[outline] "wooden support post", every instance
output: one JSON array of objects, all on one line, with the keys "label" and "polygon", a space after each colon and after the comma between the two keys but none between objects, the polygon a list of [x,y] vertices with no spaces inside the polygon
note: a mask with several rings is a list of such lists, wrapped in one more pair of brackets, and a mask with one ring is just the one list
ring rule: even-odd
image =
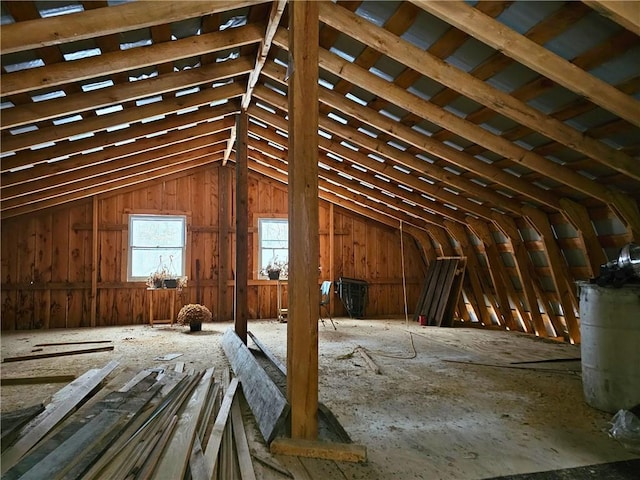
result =
[{"label": "wooden support post", "polygon": [[235,265],[235,289],[234,296],[235,306],[234,313],[236,333],[245,344],[247,344],[248,298],[247,286],[248,282],[248,259],[249,255],[248,240],[248,173],[247,150],[248,116],[245,110],[238,115],[238,120],[236,141],[237,145],[236,152],[236,232]]},{"label": "wooden support post", "polygon": [[218,170],[219,174],[218,185],[219,217],[218,221],[219,225],[218,240],[219,251],[218,264],[218,270],[217,311],[217,321],[223,321],[229,318],[227,303],[227,289],[228,267],[231,260],[229,234],[229,206],[230,202],[229,195],[229,168],[221,166]]},{"label": "wooden support post", "polygon": [[[330,202],[329,207],[329,280],[334,282],[334,263],[335,241],[335,227],[334,204]],[[329,303],[329,312],[332,318],[333,317],[335,308],[334,305],[335,302],[331,301]],[[330,292],[330,296],[334,295],[333,294],[333,283]]]},{"label": "wooden support post", "polygon": [[289,310],[287,334],[287,394],[291,409],[291,438],[315,440],[318,434],[318,328],[319,306],[318,269],[319,243],[318,169],[318,46],[319,30],[318,3],[311,1],[297,1],[289,3],[289,138],[288,173],[289,186],[288,197],[289,233]]},{"label": "wooden support post", "polygon": [[575,314],[574,307],[577,311],[577,300],[575,289],[570,289],[571,280],[567,277],[568,269],[554,235],[547,215],[542,211],[536,208],[525,206],[522,211],[533,227],[542,238],[548,263],[551,273],[551,277],[562,307],[566,325],[571,343],[580,343],[580,331],[578,321]]},{"label": "wooden support post", "polygon": [[[520,300],[514,289],[510,279],[505,271],[503,262],[498,251],[493,237],[486,222],[469,217],[467,217],[468,226],[483,243],[485,248],[486,259],[488,263],[490,277],[494,285],[495,291],[500,304],[500,309],[507,327],[511,330],[518,330],[518,326],[513,316],[509,298],[510,296],[517,308],[520,307]],[[530,331],[528,327],[519,329],[526,331]],[[524,327],[525,318],[524,315],[522,319]]]},{"label": "wooden support post", "polygon": [[586,207],[575,202],[567,198],[561,198],[560,202],[565,218],[578,230],[585,250],[585,255],[590,266],[590,274],[592,277],[599,276],[600,266],[607,262],[605,254],[595,231]]},{"label": "wooden support post", "polygon": [[90,323],[91,327],[96,327],[97,307],[97,297],[98,259],[99,232],[98,231],[98,217],[99,211],[98,207],[99,203],[96,194],[92,198],[92,254],[91,277],[91,300]]},{"label": "wooden support post", "polygon": [[529,266],[531,262],[514,220],[508,216],[496,213],[494,216],[494,221],[498,227],[506,236],[513,251],[515,266],[519,281],[522,286],[535,334],[541,337],[546,337],[548,333],[541,315],[536,294],[533,285],[533,280],[529,273]]}]

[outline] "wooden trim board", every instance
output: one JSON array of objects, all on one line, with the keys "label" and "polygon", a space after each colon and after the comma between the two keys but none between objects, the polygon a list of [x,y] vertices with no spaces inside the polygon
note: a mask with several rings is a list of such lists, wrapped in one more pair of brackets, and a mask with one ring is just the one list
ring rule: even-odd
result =
[{"label": "wooden trim board", "polygon": [[270,448],[271,454],[278,454],[303,457],[328,459],[338,461],[343,461],[361,463],[367,461],[366,447],[362,445],[316,441],[317,440],[295,439],[278,437],[271,442]]}]

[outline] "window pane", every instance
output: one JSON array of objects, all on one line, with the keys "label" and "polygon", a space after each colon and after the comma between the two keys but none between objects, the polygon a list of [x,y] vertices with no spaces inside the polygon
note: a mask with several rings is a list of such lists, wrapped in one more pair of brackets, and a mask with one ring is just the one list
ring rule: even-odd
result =
[{"label": "window pane", "polygon": [[184,244],[184,229],[185,221],[183,217],[172,218],[157,216],[137,216],[132,218],[130,239],[132,247],[182,247]]},{"label": "window pane", "polygon": [[178,276],[183,276],[182,249],[178,249],[160,248],[162,249],[138,248],[135,247],[131,249],[131,277],[147,277],[151,274],[163,268],[171,275]]},{"label": "window pane", "polygon": [[275,260],[281,263],[288,263],[288,219],[273,219],[263,218],[259,220],[259,239],[260,243],[259,254],[259,261],[260,269],[264,270],[267,265]]},{"label": "window pane", "polygon": [[152,273],[164,270],[168,275],[177,276],[184,276],[186,266],[184,265],[186,252],[185,240],[186,236],[186,217],[181,215],[129,215],[129,240],[128,281],[135,281],[144,280]]}]

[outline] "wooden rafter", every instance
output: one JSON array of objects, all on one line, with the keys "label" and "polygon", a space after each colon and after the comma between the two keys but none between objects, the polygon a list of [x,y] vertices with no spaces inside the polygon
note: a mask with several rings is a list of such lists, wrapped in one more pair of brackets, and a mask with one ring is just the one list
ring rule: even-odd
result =
[{"label": "wooden rafter", "polygon": [[225,62],[202,66],[201,68],[163,74],[156,77],[97,90],[69,95],[63,98],[17,106],[3,112],[0,129],[8,129],[60,117],[68,116],[90,110],[94,110],[113,105],[184,89],[212,82],[218,82],[246,74],[252,71],[252,61],[247,57],[241,57]]},{"label": "wooden rafter", "polygon": [[[152,122],[135,124],[128,128],[112,131],[102,131],[90,137],[70,142],[60,142],[53,146],[36,150],[24,150],[2,160],[2,187],[14,182],[33,180],[39,176],[30,173],[28,168],[7,175],[6,172],[13,169],[19,169],[30,165],[36,167],[46,163],[50,169],[60,168],[57,162],[48,162],[52,160],[75,156],[88,152],[106,148],[122,143],[150,137],[182,128],[188,125],[194,126],[237,113],[239,106],[237,102],[231,101],[222,105],[210,108],[200,109],[195,112],[167,117],[163,122]],[[61,165],[68,165],[65,161]],[[37,168],[33,172],[38,172]]]},{"label": "wooden rafter", "polygon": [[[277,0],[273,2],[269,18],[264,35],[264,39],[260,44],[257,54],[254,67],[249,76],[246,91],[242,98],[241,103],[242,110],[246,111],[251,101],[253,91],[257,83],[263,67],[267,59],[272,42],[274,36],[285,8],[287,0]],[[236,128],[232,128],[231,132],[225,152],[223,161],[223,165],[228,161],[231,150],[236,140],[237,132]]]},{"label": "wooden rafter", "polygon": [[122,51],[105,53],[97,58],[90,57],[70,62],[57,63],[39,68],[23,70],[3,75],[3,80],[0,86],[0,94],[4,96],[41,89],[127,71],[200,55],[212,52],[259,42],[262,38],[262,29],[257,25],[250,24],[245,26],[202,35],[196,42],[189,38],[151,46],[144,48],[136,48]]},{"label": "wooden rafter", "polygon": [[143,152],[104,164],[100,164],[63,174],[55,182],[44,178],[38,185],[37,189],[29,189],[30,184],[24,184],[28,187],[18,186],[3,192],[2,210],[16,208],[25,203],[32,203],[54,198],[81,191],[91,186],[106,183],[113,183],[112,180],[134,174],[147,168],[151,169],[166,165],[169,158],[171,163],[182,161],[197,152],[201,155],[209,155],[217,152],[218,147],[214,146],[218,142],[226,140],[228,134],[221,133],[183,144],[171,145],[149,152]]},{"label": "wooden rafter", "polygon": [[[321,20],[363,43],[371,45],[395,60],[421,73],[510,118],[593,158],[602,154],[602,159],[614,158],[626,155],[588,137],[560,122],[543,114],[505,93],[446,63],[440,59],[399,38],[362,18],[333,4],[321,3]],[[593,197],[606,202],[607,190],[576,173],[514,144],[471,123],[460,119],[465,129],[456,133],[526,166],[558,180]]]},{"label": "wooden rafter", "polygon": [[[64,183],[69,178],[64,174],[73,172],[78,177],[89,175],[88,168],[94,166],[102,165],[103,167],[115,169],[115,161],[147,152],[154,152],[178,143],[197,143],[203,137],[208,137],[217,132],[230,128],[234,122],[230,116],[218,121],[173,131],[165,134],[142,139],[122,145],[103,149],[93,153],[75,155],[67,159],[51,163],[46,162],[30,168],[11,173],[3,174],[1,190],[4,199],[49,187],[53,184]],[[210,138],[204,138],[205,142]]]},{"label": "wooden rafter", "polygon": [[90,179],[78,186],[77,190],[70,192],[65,192],[41,201],[26,203],[22,203],[14,208],[1,211],[3,219],[15,216],[22,215],[50,207],[55,206],[96,195],[139,184],[180,172],[186,172],[191,169],[212,163],[221,159],[224,147],[222,143],[217,149],[213,147],[197,153],[193,153],[188,157],[183,157],[169,164],[161,161],[131,168],[125,172],[121,172],[105,176],[100,184]]},{"label": "wooden rafter", "polygon": [[[439,187],[435,187],[411,175],[403,173],[397,169],[393,168],[393,164],[383,164],[366,156],[348,149],[337,142],[323,138],[319,138],[319,145],[322,150],[342,157],[346,161],[345,165],[357,164],[417,190],[461,208],[468,209],[475,214],[482,216],[490,215],[490,210],[451,193],[446,191]],[[279,117],[257,107],[250,107],[250,113],[252,117],[257,118],[277,128],[285,127],[286,121]],[[426,208],[457,221],[463,221],[462,217],[455,210],[433,203]],[[286,148],[286,143],[280,135],[261,131],[255,133]],[[341,172],[349,175],[358,176],[357,169],[346,170],[344,167]],[[325,127],[329,121],[320,121],[321,126]],[[269,149],[268,145],[260,148],[264,151]],[[265,98],[259,93],[260,98]],[[371,178],[367,182],[371,183]],[[373,183],[377,183],[374,179]]]},{"label": "wooden rafter", "polygon": [[104,115],[86,119],[81,122],[75,122],[63,125],[54,125],[40,129],[34,132],[29,132],[4,138],[2,143],[4,151],[13,151],[24,150],[34,146],[69,138],[79,135],[98,132],[121,125],[135,123],[147,119],[179,112],[186,109],[203,106],[220,101],[241,96],[245,89],[238,81],[230,84],[175,98],[113,113],[109,115]]},{"label": "wooden rafter", "polygon": [[[570,90],[582,95],[603,108],[636,125],[640,125],[640,102],[624,94],[610,85],[586,72],[557,55],[474,8],[459,1],[438,2],[419,0],[412,0],[413,3],[430,13],[473,36],[477,39]],[[638,179],[640,175],[640,168],[631,158],[621,159],[611,158],[606,164],[612,168]]]},{"label": "wooden rafter", "polygon": [[640,36],[640,8],[636,0],[629,1],[611,0],[581,0],[586,4],[602,15],[608,18],[636,34]]},{"label": "wooden rafter", "polygon": [[113,7],[89,10],[73,14],[4,25],[0,33],[0,54],[5,54],[24,50],[93,38],[177,21],[240,8],[263,2],[252,0],[230,0],[213,2],[183,1],[178,4],[170,2],[154,3],[144,1],[124,4]]}]

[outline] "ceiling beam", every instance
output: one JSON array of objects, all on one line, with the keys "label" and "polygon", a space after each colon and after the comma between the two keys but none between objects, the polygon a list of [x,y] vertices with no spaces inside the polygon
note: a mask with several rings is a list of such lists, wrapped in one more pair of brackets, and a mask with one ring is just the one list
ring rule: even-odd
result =
[{"label": "ceiling beam", "polygon": [[[410,1],[429,13],[443,20],[524,65],[570,90],[581,95],[597,105],[636,125],[640,125],[640,103],[632,97],[621,92],[609,84],[597,78],[503,24],[461,1],[436,1],[412,0]],[[626,174],[629,169],[633,170],[634,165],[620,165],[614,161],[610,163],[617,165],[618,170]]]},{"label": "ceiling beam", "polygon": [[[323,88],[320,93],[320,101],[333,107],[345,114],[352,116],[371,126],[432,155],[436,156],[456,166],[472,172],[480,177],[500,184],[511,190],[533,199],[538,203],[557,209],[557,203],[554,203],[554,195],[507,172],[492,166],[465,153],[443,144],[417,132],[412,129],[382,115],[373,109],[362,106],[328,90]],[[272,90],[261,86],[259,95],[256,88],[256,94],[273,105],[280,107],[283,97]],[[267,65],[263,72],[273,78],[279,75],[283,72],[276,72],[276,65]],[[378,141],[381,148],[388,150],[392,158],[396,155],[400,155],[401,151]],[[428,162],[424,161],[425,167],[434,170],[440,167],[427,167]],[[325,128],[329,122],[322,121],[321,126]]]},{"label": "ceiling beam", "polygon": [[[358,179],[416,204],[432,212],[464,223],[464,214],[460,213],[458,208],[477,215],[480,211],[490,218],[491,210],[469,202],[464,207],[460,205],[460,201],[465,199],[421,180],[415,176],[401,172],[388,164],[383,164],[366,156],[342,146],[334,141],[319,137],[319,148],[325,152],[341,157],[344,162],[341,169],[336,161],[324,153],[321,163],[334,170]],[[273,157],[279,158],[287,155],[288,143],[285,139],[272,130],[253,126],[251,133],[264,139],[268,142],[275,143],[285,148],[284,152],[264,142],[251,144],[253,148]],[[272,115],[267,112],[262,113],[258,107],[250,107],[249,114],[253,117],[268,121],[265,115]],[[457,208],[448,207],[437,202],[428,200],[415,191],[425,193]],[[375,178],[376,173],[410,188],[403,188],[396,184]],[[358,164],[373,172],[373,175],[352,166]],[[324,175],[325,170],[321,170],[320,175]]]},{"label": "ceiling beam", "polygon": [[241,104],[243,110],[247,109],[250,103],[253,90],[258,80],[263,67],[267,59],[272,43],[273,38],[277,30],[287,2],[287,0],[274,0],[265,32],[264,38],[261,42],[259,50],[256,59],[255,66],[249,77],[246,94],[243,97]]},{"label": "ceiling beam", "polygon": [[[349,150],[350,159],[370,169],[373,161],[378,164],[378,172],[391,176],[390,170],[396,165],[413,170],[411,180],[404,180],[406,184],[463,209],[468,209],[478,216],[484,217],[486,213],[485,207],[468,199],[466,195],[475,196],[479,199],[492,202],[499,210],[507,210],[520,215],[520,206],[514,201],[489,189],[470,181],[460,175],[456,175],[362,133],[347,126],[326,118],[321,118],[319,122],[322,129],[352,144],[370,151],[377,156],[385,157],[385,163],[372,160],[364,154]],[[251,112],[254,117],[283,130],[285,125],[284,120],[257,107],[251,107]],[[264,87],[259,87],[255,95],[268,103],[279,108],[284,106],[279,95],[271,90]],[[443,190],[438,187],[431,187],[429,183],[419,178],[422,176],[433,178],[452,188],[458,189],[461,193],[458,195],[448,192],[443,196]],[[330,150],[336,149],[346,154],[348,149],[340,144],[340,140],[320,138],[320,147]],[[324,100],[322,91],[320,101]],[[395,169],[396,174],[400,173]]]},{"label": "ceiling beam", "polygon": [[88,165],[88,166],[31,182],[2,189],[2,208],[11,208],[23,203],[61,195],[65,193],[99,184],[106,179],[119,175],[126,176],[130,168],[137,167],[148,167],[152,169],[154,164],[161,160],[165,163],[172,162],[175,157],[187,154],[195,150],[209,148],[214,144],[225,141],[228,137],[228,133],[221,132],[216,134],[165,146],[153,150],[141,152],[111,161]]},{"label": "ceiling beam", "polygon": [[[372,196],[378,200],[406,211],[412,210],[413,215],[419,215],[428,222],[440,225],[443,217],[450,218],[455,221],[465,223],[465,215],[457,210],[443,206],[438,203],[429,201],[415,192],[405,190],[392,183],[376,178],[373,174],[354,169],[347,170],[339,167],[337,161],[330,158],[325,153],[319,157],[320,166],[318,175],[335,184],[355,190],[364,195]],[[278,161],[284,161],[288,154],[287,150],[283,151],[269,145],[264,141],[252,139],[250,141],[250,148]],[[262,132],[257,128],[250,131],[255,135],[260,136]],[[375,190],[362,184],[364,183],[376,188]],[[411,203],[402,202],[403,198]],[[286,149],[288,145],[282,145]],[[412,208],[417,206],[421,209]],[[350,161],[347,165],[351,165]]]},{"label": "ceiling beam", "polygon": [[[130,157],[145,152],[150,152],[161,149],[167,146],[205,137],[230,128],[234,123],[234,118],[225,116],[223,119],[213,122],[176,130],[160,135],[156,135],[149,138],[142,138],[117,146],[109,146],[95,152],[78,155],[74,155],[67,159],[49,163],[43,163],[14,172],[2,174],[2,182],[0,189],[3,199],[8,192],[13,191],[10,187],[23,184],[27,190],[35,191],[41,183],[45,185],[51,181],[43,182],[38,180],[56,176],[52,181],[58,181],[60,175],[72,171],[81,170],[80,174],[85,169],[92,166],[102,164],[112,165],[114,160]],[[70,142],[71,146],[76,142]]]},{"label": "ceiling beam", "polygon": [[62,125],[46,127],[30,132],[9,136],[3,136],[2,141],[2,151],[6,152],[22,150],[47,143],[69,138],[79,135],[98,132],[113,127],[139,122],[143,120],[174,113],[184,110],[207,105],[240,96],[246,91],[243,84],[235,82],[230,84],[170,99],[105,115],[88,118],[78,122],[74,122]]},{"label": "ceiling beam", "polygon": [[628,30],[640,36],[640,9],[637,0],[628,1],[610,0],[581,0],[587,5],[592,8],[600,14],[608,18],[622,26]]},{"label": "ceiling beam", "polygon": [[163,120],[136,124],[123,129],[112,131],[104,131],[96,133],[92,136],[80,140],[59,142],[54,146],[32,150],[19,151],[14,155],[3,158],[1,167],[3,174],[11,170],[30,166],[34,166],[54,160],[102,148],[103,149],[120,143],[127,142],[175,130],[188,125],[195,125],[229,116],[238,112],[239,104],[236,100],[215,107],[207,108],[201,108],[194,112],[180,115],[171,115]]},{"label": "ceiling beam", "polygon": [[229,61],[202,66],[198,68],[164,74],[148,79],[120,84],[97,90],[68,95],[64,97],[35,103],[22,104],[12,108],[3,109],[1,129],[8,129],[65,116],[69,116],[86,111],[93,111],[105,107],[180,90],[184,90],[199,85],[205,90],[205,83],[221,81],[251,72],[253,61],[248,57],[240,57]]},{"label": "ceiling beam", "polygon": [[238,9],[265,1],[245,0],[213,1],[209,2],[184,0],[180,2],[156,2],[140,1],[64,15],[3,25],[0,31],[0,51],[2,55],[25,50],[105,36],[143,28],[175,22],[186,19]]},{"label": "ceiling beam", "polygon": [[201,151],[182,156],[169,164],[163,160],[159,160],[151,165],[147,164],[134,167],[125,172],[117,172],[104,177],[101,182],[97,183],[91,179],[87,180],[80,188],[72,191],[64,191],[59,195],[40,200],[36,198],[27,203],[21,203],[12,208],[5,209],[4,201],[2,205],[2,219],[34,212],[43,209],[100,194],[106,193],[118,188],[122,188],[160,178],[218,161],[222,158],[222,152],[225,144],[220,144],[217,148],[213,147],[206,148]]},{"label": "ceiling beam", "polygon": [[132,48],[124,51],[106,52],[97,57],[91,57],[70,61],[4,74],[0,89],[0,95],[5,96],[41,89],[137,69],[222,50],[260,42],[263,36],[262,28],[255,24],[249,24],[244,26],[163,43],[144,47]]},{"label": "ceiling beam", "polygon": [[[596,186],[591,180],[486,130],[480,126],[459,117],[386,81],[375,75],[325,50],[320,50],[320,66],[325,69],[416,115],[505,157],[515,162],[555,180],[560,180],[571,187],[588,195],[604,201],[607,196],[606,188]],[[550,198],[548,192],[500,169],[489,165],[471,155],[448,146],[437,140],[418,133],[385,117],[384,121],[395,129],[404,131],[413,138],[420,138],[419,145],[414,142],[408,142],[449,162],[534,199],[539,203],[544,203],[553,208],[557,208],[557,202]],[[280,79],[282,67],[269,64],[262,73],[276,79]],[[366,108],[346,100],[339,105],[334,107],[345,112],[347,107],[351,110]],[[275,41],[286,49],[285,36],[278,32]],[[380,116],[375,110],[368,110]],[[326,97],[321,94],[321,100]],[[333,93],[334,99],[338,95]]]},{"label": "ceiling beam", "polygon": [[[364,206],[354,201],[339,196],[328,189],[328,183],[320,179],[319,184],[319,198],[357,214],[363,216],[364,218],[372,220],[393,228],[398,228],[400,221],[394,217],[382,213],[378,210]],[[263,176],[283,184],[287,186],[287,174],[279,170],[276,170],[264,164],[255,161],[249,163],[249,169]],[[425,225],[421,222],[417,222],[424,226]]]},{"label": "ceiling beam", "polygon": [[[321,20],[364,44],[372,46],[391,58],[450,88],[458,91],[467,97],[564,145],[608,166],[616,162],[632,166],[629,174],[640,180],[640,166],[635,166],[627,155],[589,137],[561,122],[542,113],[508,94],[488,85],[484,82],[467,73],[462,71],[425,51],[343,8],[334,4],[322,2],[320,6]],[[493,145],[505,142],[513,148],[518,146],[485,131],[489,135],[485,138],[495,137]],[[579,173],[575,175],[572,182],[575,186],[582,185]],[[473,139],[466,133],[465,137],[494,151],[495,148]],[[506,156],[518,163],[520,156],[511,154]],[[476,125],[471,124],[469,133],[475,129],[482,129]],[[586,191],[593,182],[589,181],[586,186]],[[566,174],[572,176],[573,172]],[[585,190],[585,185],[580,190]]]},{"label": "ceiling beam", "polygon": [[[266,27],[264,39],[261,43],[256,57],[255,66],[249,76],[246,93],[242,96],[241,104],[242,110],[246,111],[251,101],[253,91],[256,85],[272,44],[272,40],[278,28],[287,0],[275,0],[272,5],[268,22]],[[237,132],[236,128],[232,128],[223,160],[223,166],[228,160],[237,136]]]},{"label": "ceiling beam", "polygon": [[[428,223],[419,217],[412,217],[404,212],[390,207],[385,204],[371,199],[362,194],[320,178],[319,183],[319,197],[330,202],[344,207],[374,220],[398,228],[400,220],[420,228],[426,228]],[[264,159],[262,155],[254,150],[249,150],[249,157],[254,161],[249,163],[249,168],[288,185],[288,174],[282,169],[286,168],[286,164],[276,165],[278,161],[268,158]]]}]

